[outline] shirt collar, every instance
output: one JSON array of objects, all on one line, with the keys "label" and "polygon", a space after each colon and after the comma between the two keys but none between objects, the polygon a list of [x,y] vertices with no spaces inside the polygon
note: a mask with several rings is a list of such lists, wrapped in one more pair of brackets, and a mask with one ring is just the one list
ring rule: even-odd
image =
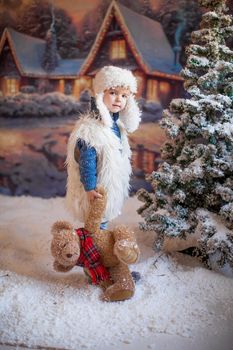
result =
[{"label": "shirt collar", "polygon": [[113,120],[115,123],[119,118],[119,112],[113,113],[112,112],[110,113]]}]

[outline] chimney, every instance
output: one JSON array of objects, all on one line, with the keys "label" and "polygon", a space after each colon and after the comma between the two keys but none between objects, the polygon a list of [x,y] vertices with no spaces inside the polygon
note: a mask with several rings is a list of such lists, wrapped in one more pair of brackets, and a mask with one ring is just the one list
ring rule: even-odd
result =
[{"label": "chimney", "polygon": [[173,47],[174,55],[174,65],[175,67],[179,65],[180,51],[181,53],[181,46],[175,46]]},{"label": "chimney", "polygon": [[180,11],[178,15],[179,20],[180,20],[176,29],[175,36],[175,44],[173,48],[174,52],[174,64],[175,68],[179,63],[180,53],[181,52],[180,39],[181,35],[185,28],[186,24],[186,20],[183,15],[183,11]]}]

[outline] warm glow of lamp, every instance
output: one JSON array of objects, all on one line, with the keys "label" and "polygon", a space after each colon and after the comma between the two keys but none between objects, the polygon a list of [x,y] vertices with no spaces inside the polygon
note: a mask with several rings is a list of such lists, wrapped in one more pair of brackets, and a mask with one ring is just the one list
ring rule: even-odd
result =
[{"label": "warm glow of lamp", "polygon": [[137,86],[138,84],[137,91],[137,95],[136,93],[137,98],[141,97],[144,89],[145,80],[143,74],[141,72],[137,71],[135,71],[134,74],[135,78],[136,76],[137,82]]},{"label": "warm glow of lamp", "polygon": [[147,100],[154,101],[158,102],[159,101],[158,92],[158,81],[153,79],[148,79],[147,84]]},{"label": "warm glow of lamp", "polygon": [[113,59],[122,59],[126,58],[126,44],[125,40],[121,39],[123,40],[115,40],[111,42],[110,49],[110,58]]},{"label": "warm glow of lamp", "polygon": [[18,93],[19,89],[19,83],[18,79],[12,78],[7,78],[6,81],[6,94],[9,95],[14,95]]},{"label": "warm glow of lamp", "polygon": [[65,82],[64,79],[60,79],[59,82],[59,92],[64,93],[65,86]]},{"label": "warm glow of lamp", "polygon": [[83,77],[76,79],[74,83],[73,95],[78,98],[79,98],[81,93],[86,89],[91,89],[92,81],[93,80],[89,77]]},{"label": "warm glow of lamp", "polygon": [[163,94],[168,94],[170,91],[170,84],[168,82],[162,81],[161,81],[159,85],[160,92]]}]

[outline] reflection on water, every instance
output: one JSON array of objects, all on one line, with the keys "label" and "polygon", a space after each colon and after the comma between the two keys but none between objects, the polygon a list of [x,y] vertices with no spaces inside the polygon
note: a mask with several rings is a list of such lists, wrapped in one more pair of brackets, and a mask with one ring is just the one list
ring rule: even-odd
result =
[{"label": "reflection on water", "polygon": [[156,151],[151,150],[147,148],[143,145],[139,144],[135,146],[137,147],[131,147],[132,151],[132,163],[133,169],[135,172],[138,168],[139,169],[144,173],[142,174],[148,174],[157,169],[160,159],[160,153]]},{"label": "reflection on water", "polygon": [[[0,119],[1,126],[0,133],[0,192],[11,195],[18,195],[27,194],[44,197],[61,196],[65,194],[66,172],[64,164],[66,156],[66,147],[68,138],[74,124],[74,119],[54,119],[32,120],[25,119],[7,120]],[[164,138],[159,129],[158,125],[150,123],[141,125],[138,131],[130,136],[130,143],[132,151],[132,164],[134,175],[131,182],[133,192],[135,192],[138,188],[148,186],[144,179],[146,173],[150,173],[157,168],[159,160],[159,147]]]}]

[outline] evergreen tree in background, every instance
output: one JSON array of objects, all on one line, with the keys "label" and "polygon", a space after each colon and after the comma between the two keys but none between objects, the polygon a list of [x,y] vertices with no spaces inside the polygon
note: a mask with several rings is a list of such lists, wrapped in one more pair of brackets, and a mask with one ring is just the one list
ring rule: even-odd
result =
[{"label": "evergreen tree in background", "polygon": [[3,33],[5,28],[7,27],[16,28],[16,22],[15,20],[7,10],[3,10],[5,11],[0,12],[0,37]]},{"label": "evergreen tree in background", "polygon": [[193,32],[191,36],[191,45],[186,48],[188,57],[186,66],[181,73],[185,80],[184,86],[189,94],[190,99],[174,99],[171,103],[168,110],[164,111],[161,125],[165,130],[169,140],[164,145],[161,153],[163,161],[157,172],[153,172],[149,178],[155,192],[151,194],[143,190],[139,190],[138,197],[145,204],[137,211],[143,216],[145,221],[141,225],[141,229],[155,231],[157,235],[156,248],[165,248],[166,241],[180,242],[175,250],[180,250],[184,240],[192,246],[191,238],[196,237],[194,246],[201,251],[210,266],[215,264],[219,267],[225,265],[233,269],[233,52],[225,44],[225,39],[233,35],[232,16],[225,14],[227,10],[224,0],[199,0],[200,6],[204,6],[207,10],[202,17],[199,30]]},{"label": "evergreen tree in background", "polygon": [[52,71],[56,68],[58,64],[58,60],[57,45],[57,40],[56,36],[55,23],[54,9],[52,6],[52,22],[50,28],[47,33],[46,36],[46,45],[43,59],[42,66],[46,71]]},{"label": "evergreen tree in background", "polygon": [[152,9],[150,0],[142,0],[140,1],[141,5],[141,9],[140,13],[143,15],[153,19],[154,18],[154,14],[153,9]]},{"label": "evergreen tree in background", "polygon": [[0,6],[3,6],[4,8],[11,9],[15,10],[15,9],[19,8],[22,4],[22,0],[0,0]]},{"label": "evergreen tree in background", "polygon": [[170,43],[174,47],[181,46],[180,64],[184,65],[186,61],[185,47],[190,43],[190,38],[191,32],[197,29],[200,21],[201,15],[201,11],[198,5],[198,0],[167,0],[169,1],[163,2],[158,12],[154,18],[161,23]]},{"label": "evergreen tree in background", "polygon": [[0,0],[0,37],[6,27],[16,28],[16,20],[14,14],[22,5],[22,0]]},{"label": "evergreen tree in background", "polygon": [[[46,39],[46,36],[50,28],[52,20],[52,16],[51,5],[48,1],[44,0],[34,0],[26,6],[21,16],[18,20],[17,30],[26,34],[43,39]],[[58,8],[54,8],[55,22],[54,27],[56,32],[57,42],[57,48],[59,53],[62,58],[74,58],[78,57],[79,51],[77,47],[78,38],[76,29],[69,15],[62,9]]]}]

